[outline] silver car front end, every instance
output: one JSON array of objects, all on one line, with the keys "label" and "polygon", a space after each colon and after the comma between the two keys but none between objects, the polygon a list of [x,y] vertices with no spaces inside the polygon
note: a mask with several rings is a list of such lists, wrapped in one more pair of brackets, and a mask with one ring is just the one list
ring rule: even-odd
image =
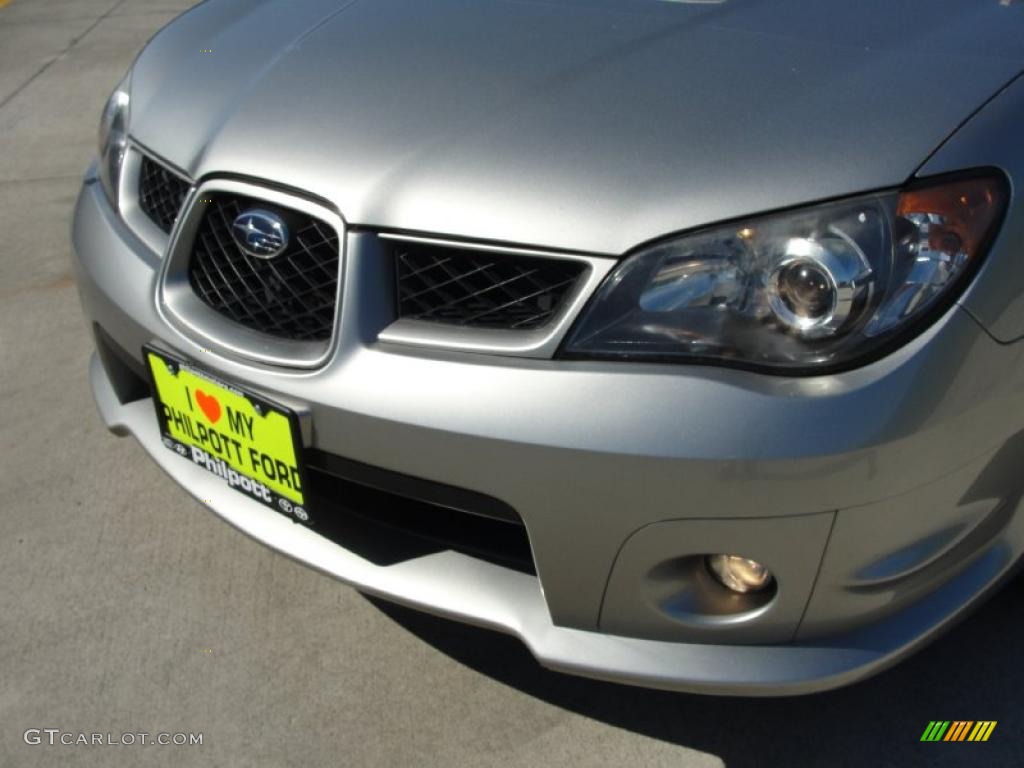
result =
[{"label": "silver car front end", "polygon": [[[621,109],[612,128],[599,123],[606,95],[584,67],[559,82],[542,67],[523,75],[499,66],[488,81],[466,83],[478,100],[445,91],[464,111],[455,119],[410,85],[407,100],[434,120],[435,143],[414,144],[422,131],[381,109],[347,110],[285,84],[309,81],[309,67],[337,59],[359,74],[327,86],[363,105],[411,77],[409,66],[376,66],[371,34],[405,35],[393,55],[410,55],[421,28],[448,46],[460,28],[442,21],[468,14],[480,25],[506,24],[504,7],[445,3],[430,11],[396,0],[410,16],[387,17],[374,8],[308,0],[302,20],[285,4],[204,3],[156,41],[138,68],[149,87],[140,101],[141,135],[161,138],[150,146],[112,117],[103,139],[124,154],[89,171],[74,214],[73,259],[84,310],[98,342],[89,375],[102,419],[115,433],[132,435],[173,480],[228,522],[266,545],[371,594],[520,637],[543,665],[561,671],[653,687],[724,694],[793,695],[842,685],[884,669],[952,624],[1012,570],[1024,547],[1019,464],[1024,407],[1024,272],[1019,265],[1024,216],[1015,187],[1024,176],[1024,149],[1007,134],[1024,119],[1024,84],[1018,79],[919,165],[975,95],[952,61],[943,63],[958,99],[926,99],[931,118],[911,124],[889,108],[887,130],[906,144],[870,155],[834,188],[832,147],[853,147],[853,120],[820,121],[804,164],[805,136],[788,132],[773,145],[735,141],[743,121],[725,121],[704,140],[715,152],[678,144],[672,126],[701,131],[698,112],[669,105],[673,119],[647,120],[641,160],[622,151],[635,132],[634,109]],[[572,331],[635,245],[761,211],[876,190],[888,194],[906,181],[981,168],[1008,179],[1007,214],[980,267],[920,332],[874,358],[817,373],[756,370],[661,360],[570,359],[563,352]],[[362,520],[409,507],[401,525],[338,528],[326,536],[234,491],[219,477],[165,449],[145,369],[143,347],[160,349],[296,413],[302,453],[320,474],[335,478],[325,501],[343,517],[350,492],[363,499]],[[200,300],[189,270],[203,209],[223,194],[316,217],[337,233],[339,264],[329,333],[310,341],[273,339],[218,314]],[[546,322],[515,332],[403,318],[395,302],[395,244],[541,261],[578,275]],[[194,74],[207,64],[179,56],[181,43],[214,28],[235,45],[256,22],[287,28],[294,41],[275,53],[241,47],[204,89],[165,65],[168,59]],[[707,558],[723,553],[751,558],[772,573],[771,589],[746,593],[728,590],[712,575]],[[766,95],[737,68],[721,88],[687,80],[688,93],[719,112]],[[138,202],[144,163],[180,185],[183,203],[158,224]],[[394,552],[394,541],[435,517],[449,520],[452,535],[480,527],[485,546],[450,545],[434,531],[430,547]],[[629,35],[645,38],[661,21],[653,15],[621,27],[598,25],[571,50],[589,63],[592,46],[617,52]],[[490,112],[471,108],[496,89],[515,104],[526,76],[538,78],[524,120],[489,124]],[[647,107],[675,47],[618,61],[625,72],[655,72],[649,89],[623,88],[622,98]],[[707,9],[657,5],[656,12],[692,15],[696,23],[672,28],[694,46],[722,47],[700,23]],[[830,77],[869,73],[855,49],[820,47]],[[551,29],[575,29],[579,10],[540,3],[519,13],[540,14]],[[265,114],[255,86],[254,71],[294,104]],[[586,164],[570,162],[576,147],[612,140],[617,151],[592,151]],[[750,175],[761,160],[776,179],[792,166],[792,183],[772,185]],[[984,59],[990,83],[1004,83],[1010,59]],[[565,103],[576,132],[546,133]],[[284,137],[290,158],[250,151]],[[473,55],[487,60],[489,49],[472,35],[457,38]],[[778,45],[769,34],[749,41],[752,59]],[[973,11],[993,35],[1005,34],[989,9]],[[905,66],[931,67],[934,60],[889,53]],[[436,83],[440,55],[414,74]],[[551,81],[571,91],[560,101],[536,85]],[[899,104],[904,92],[895,85],[876,95]],[[493,160],[503,148],[516,150],[511,166]],[[546,39],[554,62],[565,37]],[[346,121],[347,131],[320,131],[335,119]],[[506,185],[510,166],[523,175]],[[310,120],[291,119],[301,106]]]},{"label": "silver car front end", "polygon": [[[140,361],[143,344],[157,344],[292,408],[300,415],[306,447],[386,470],[492,496],[515,508],[528,533],[535,573],[527,573],[450,550],[385,565],[376,564],[230,490],[221,480],[164,449],[149,397],[121,400],[114,386],[118,364],[94,358],[90,377],[103,420],[116,432],[132,434],[174,479],[224,519],[268,545],[372,594],[517,635],[547,667],[598,677],[682,690],[753,694],[799,693],[843,684],[888,665],[947,625],[1012,567],[1023,540],[1017,509],[1016,435],[1020,374],[1017,351],[998,344],[963,310],[955,306],[923,334],[892,355],[848,373],[808,378],[785,378],[717,368],[565,361],[426,346],[392,333],[376,232],[347,232],[337,333],[324,363],[306,369],[243,361],[211,350],[208,339],[173,321],[159,299],[169,264],[110,207],[99,183],[86,181],[73,223],[78,280],[86,313],[105,340]],[[766,604],[723,593],[700,566],[706,554],[736,551],[768,564],[778,581],[777,593]]]}]

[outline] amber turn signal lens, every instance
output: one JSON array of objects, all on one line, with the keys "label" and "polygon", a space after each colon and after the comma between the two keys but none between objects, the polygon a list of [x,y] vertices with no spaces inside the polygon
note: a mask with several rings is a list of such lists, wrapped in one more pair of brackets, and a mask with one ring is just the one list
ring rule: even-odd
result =
[{"label": "amber turn signal lens", "polygon": [[954,253],[961,250],[971,257],[977,256],[984,241],[1005,205],[1004,185],[997,179],[990,177],[979,177],[959,180],[937,185],[904,191],[899,196],[896,215],[912,220],[919,217],[927,217],[932,223],[929,232],[929,244],[933,250]]}]

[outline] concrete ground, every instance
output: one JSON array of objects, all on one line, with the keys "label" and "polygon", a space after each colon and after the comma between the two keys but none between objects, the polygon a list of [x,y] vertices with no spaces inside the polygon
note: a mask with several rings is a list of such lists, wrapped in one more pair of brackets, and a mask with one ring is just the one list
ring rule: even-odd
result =
[{"label": "concrete ground", "polygon": [[[1024,665],[1020,664],[1022,581],[1016,580],[972,618],[919,655],[872,681],[841,691],[794,700],[715,699],[640,690],[565,677],[541,670],[517,641],[374,602],[265,549],[218,521],[171,483],[133,443],[107,435],[95,415],[85,376],[90,346],[69,272],[68,223],[81,174],[94,151],[96,122],[103,100],[151,33],[189,5],[189,0],[0,0],[0,586],[0,766],[87,766],[542,765],[782,766],[1024,764]],[[203,746],[159,747],[26,745],[22,734],[31,728],[79,732],[202,732]],[[1000,723],[987,744],[920,744],[917,739],[932,719],[993,719]]]}]

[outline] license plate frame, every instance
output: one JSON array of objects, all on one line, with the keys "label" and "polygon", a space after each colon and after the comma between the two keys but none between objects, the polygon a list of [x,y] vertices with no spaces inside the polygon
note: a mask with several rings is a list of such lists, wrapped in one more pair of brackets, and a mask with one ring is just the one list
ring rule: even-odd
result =
[{"label": "license plate frame", "polygon": [[[295,411],[207,371],[199,364],[151,345],[143,345],[143,361],[149,377],[157,421],[163,445],[187,461],[222,479],[229,488],[278,512],[296,523],[310,526],[314,523],[309,507],[300,423]],[[270,435],[261,439],[256,437],[257,425],[261,435]],[[282,442],[287,434],[287,446]]]}]

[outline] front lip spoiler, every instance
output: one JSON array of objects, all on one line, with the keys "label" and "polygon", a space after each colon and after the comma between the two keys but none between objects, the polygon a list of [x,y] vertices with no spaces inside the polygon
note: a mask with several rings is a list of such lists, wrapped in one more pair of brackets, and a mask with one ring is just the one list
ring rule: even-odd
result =
[{"label": "front lip spoiler", "polygon": [[538,579],[449,550],[388,566],[375,565],[227,487],[220,479],[178,457],[162,445],[151,399],[121,404],[96,353],[90,361],[90,381],[100,415],[107,427],[118,435],[133,435],[156,463],[181,486],[231,525],[274,550],[336,578],[365,593],[448,618],[514,635],[524,642],[541,665],[553,670],[603,680],[661,689],[721,695],[770,696],[807,694],[848,684],[884,670],[950,626],[1008,573],[1012,559],[1006,546],[994,545],[951,581],[905,611],[866,628],[824,641],[765,646],[691,644],[644,640],[556,626],[550,617]]}]

